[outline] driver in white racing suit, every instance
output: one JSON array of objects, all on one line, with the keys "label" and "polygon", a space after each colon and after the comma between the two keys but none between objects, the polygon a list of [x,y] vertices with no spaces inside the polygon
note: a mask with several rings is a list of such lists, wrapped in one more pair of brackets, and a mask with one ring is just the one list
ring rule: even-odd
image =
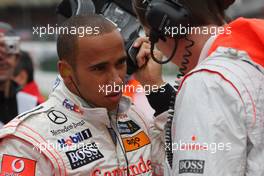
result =
[{"label": "driver in white racing suit", "polygon": [[[0,175],[41,176],[47,176],[52,175],[59,176],[74,175],[85,176],[89,175],[96,176],[143,175],[163,175],[164,147],[161,142],[162,130],[166,121],[166,113],[155,118],[151,128],[147,129],[143,114],[136,110],[127,97],[123,97],[120,89],[110,90],[114,85],[119,86],[123,85],[126,69],[126,56],[121,35],[113,24],[99,15],[72,17],[63,24],[67,29],[86,27],[86,34],[80,36],[69,34],[60,34],[57,43],[59,58],[58,67],[60,74],[47,101],[32,110],[18,116],[0,130]],[[146,55],[144,47],[140,53]]]}]

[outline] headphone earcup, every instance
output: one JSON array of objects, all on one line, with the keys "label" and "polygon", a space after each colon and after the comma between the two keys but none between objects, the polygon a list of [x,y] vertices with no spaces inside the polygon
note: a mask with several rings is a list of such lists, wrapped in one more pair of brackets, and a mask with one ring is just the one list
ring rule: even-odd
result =
[{"label": "headphone earcup", "polygon": [[56,11],[56,13],[61,15],[65,17],[65,18],[69,18],[72,16],[79,15],[83,15],[94,14],[96,10],[95,6],[92,0],[64,0],[57,6]]},{"label": "headphone earcup", "polygon": [[148,4],[146,15],[145,13],[145,18],[147,21],[152,30],[159,34],[161,36],[171,36],[168,34],[166,35],[165,28],[169,28],[183,26],[187,26],[190,22],[190,12],[182,5],[175,2],[170,2],[166,0],[152,0],[149,5]]}]

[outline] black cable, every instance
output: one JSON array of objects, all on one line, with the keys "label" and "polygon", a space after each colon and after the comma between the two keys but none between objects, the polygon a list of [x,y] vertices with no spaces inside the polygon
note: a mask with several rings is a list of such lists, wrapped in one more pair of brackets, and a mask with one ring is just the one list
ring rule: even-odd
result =
[{"label": "black cable", "polygon": [[189,39],[186,34],[184,37],[185,40],[189,42],[189,44],[185,46],[185,54],[183,56],[183,60],[179,68],[179,73],[177,75],[177,79],[179,79],[175,81],[175,83],[174,87],[177,91],[179,87],[179,85],[178,80],[185,75],[185,71],[187,70],[187,66],[189,63],[189,57],[193,56],[192,55],[191,50],[190,52],[190,48],[192,48],[193,47],[195,43],[194,41]]},{"label": "black cable", "polygon": [[[72,82],[79,95],[79,97],[83,99],[85,102],[85,100],[80,91],[78,87],[73,80],[71,76],[70,75],[70,79]],[[89,104],[88,101],[87,103]]]},{"label": "black cable", "polygon": [[177,77],[178,79],[185,75],[185,71],[187,70],[187,66],[189,63],[189,57],[193,56],[192,55],[191,50],[190,52],[190,48],[192,48],[193,47],[195,43],[194,41],[189,39],[186,34],[184,37],[185,40],[189,42],[189,44],[185,46],[185,54],[183,56],[183,60],[179,69],[179,74],[177,74]]},{"label": "black cable", "polygon": [[[172,168],[173,158],[172,141],[172,133],[171,133],[173,117],[174,115],[174,107],[175,101],[173,101],[173,99],[175,100],[175,95],[172,95],[171,98],[172,101],[170,102],[171,104],[168,111],[169,114],[166,125],[165,126],[165,142],[166,146],[168,146],[165,151],[167,158],[167,160],[171,168]],[[168,147],[169,149],[169,150],[167,149]]]},{"label": "black cable", "polygon": [[[118,142],[124,156],[126,161],[127,169],[127,176],[130,176],[129,166],[129,162],[125,151],[124,152],[123,146],[120,141],[116,132],[112,125],[112,122],[111,117],[109,114],[110,122],[110,127],[112,128]],[[116,115],[116,129],[118,124],[118,122],[117,118],[119,110],[119,103],[117,108]]]},{"label": "black cable", "polygon": [[[129,165],[129,163],[126,153],[122,147],[122,145],[118,137],[117,136],[117,140],[121,148],[125,158],[127,167],[127,176],[130,176]],[[117,123],[117,122],[116,121],[116,123]]]},{"label": "black cable", "polygon": [[70,80],[71,80],[74,86],[78,93],[80,98],[84,100],[90,107],[96,107],[94,105],[86,101],[84,97],[82,95],[77,85],[73,80],[71,76],[70,75]]},{"label": "black cable", "polygon": [[[176,93],[175,95],[171,95],[169,108],[168,112],[169,114],[166,125],[165,126],[165,140],[166,148],[165,152],[167,157],[167,160],[171,168],[172,168],[173,157],[172,144],[172,137],[171,132],[172,124],[174,113],[174,108]],[[159,64],[165,64],[172,60],[174,56],[176,53],[178,46],[178,39],[175,38],[174,41],[175,43],[174,48],[171,55],[167,60],[163,61],[158,60],[154,55],[154,51],[155,43],[157,43],[160,37],[157,32],[151,31],[150,33],[151,51],[151,56],[153,60]],[[169,148],[169,150],[166,149]]]},{"label": "black cable", "polygon": [[[175,107],[175,102],[176,96],[179,86],[178,80],[174,82],[177,84],[175,84],[176,94],[171,95],[171,99],[169,108],[168,112],[169,114],[166,125],[165,126],[165,141],[167,148],[166,146],[166,150],[168,148],[170,149],[165,151],[166,153],[168,163],[172,169],[173,160],[173,156],[172,139],[172,124],[175,110],[174,105]],[[183,38],[187,41],[191,43],[185,46],[185,52],[183,56],[183,60],[179,69],[179,74],[177,74],[177,78],[179,79],[183,76],[185,75],[185,71],[187,70],[187,66],[189,63],[189,57],[193,55],[192,54],[190,50],[190,48],[194,46],[195,42],[189,39],[188,38],[186,34]]]},{"label": "black cable", "polygon": [[155,32],[151,31],[153,32],[150,32],[150,36],[151,48],[151,56],[154,61],[162,65],[163,64],[165,64],[171,61],[176,53],[178,46],[178,39],[174,39],[174,47],[171,55],[167,60],[163,61],[162,61],[158,59],[154,56],[154,51],[155,43],[157,43],[159,39],[159,35]]}]

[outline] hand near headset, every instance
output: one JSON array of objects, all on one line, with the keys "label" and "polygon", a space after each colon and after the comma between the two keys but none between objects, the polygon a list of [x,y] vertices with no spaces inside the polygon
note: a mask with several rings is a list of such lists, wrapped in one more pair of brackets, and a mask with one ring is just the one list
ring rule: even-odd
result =
[{"label": "hand near headset", "polygon": [[[150,42],[148,37],[140,37],[134,41],[133,47],[138,48],[140,48],[136,58],[137,59],[137,63],[139,68],[135,74],[135,78],[140,82],[142,86],[147,85],[153,86],[154,85],[160,86],[164,84],[165,83],[162,78],[162,66],[154,61],[151,57],[150,48]],[[154,56],[158,59],[162,60],[163,55],[160,51],[156,50],[154,50]]]}]

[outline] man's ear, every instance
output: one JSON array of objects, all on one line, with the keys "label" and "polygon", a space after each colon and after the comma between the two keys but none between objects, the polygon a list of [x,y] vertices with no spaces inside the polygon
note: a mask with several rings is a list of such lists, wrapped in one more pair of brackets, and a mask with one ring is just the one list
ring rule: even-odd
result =
[{"label": "man's ear", "polygon": [[59,60],[57,64],[58,70],[60,74],[64,81],[65,82],[67,82],[72,81],[70,80],[72,75],[72,71],[71,67],[67,62],[63,60]]}]

